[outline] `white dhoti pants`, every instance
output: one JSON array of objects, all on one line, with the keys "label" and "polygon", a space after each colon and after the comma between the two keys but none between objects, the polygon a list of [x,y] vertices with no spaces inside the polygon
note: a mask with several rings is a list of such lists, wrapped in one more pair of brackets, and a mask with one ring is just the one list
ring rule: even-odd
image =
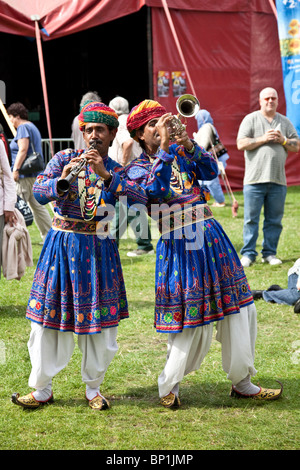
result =
[{"label": "white dhoti pants", "polygon": [[[72,332],[62,332],[57,330],[45,328],[39,324],[32,321],[30,339],[29,337],[28,346],[32,367],[31,373],[29,379],[29,386],[38,390],[42,390],[49,385],[53,377],[66,367],[72,355],[75,346],[74,335]],[[112,360],[118,349],[116,338],[117,336],[117,327],[103,329],[101,333],[92,335],[78,335],[78,345],[82,353],[81,373],[83,382],[91,389],[95,389],[99,388],[104,379],[105,374]]]},{"label": "white dhoti pants", "polygon": [[[248,376],[250,373],[253,377],[256,373],[254,362],[255,344],[257,331],[256,315],[256,309],[254,303],[247,307],[243,307],[238,314],[229,315],[222,320],[216,323],[217,334],[216,338],[222,345],[222,363],[223,369],[227,374],[227,378],[235,385]],[[210,323],[196,328],[185,328],[182,333],[170,333],[168,339],[166,364],[158,379],[159,397],[167,396],[171,391],[178,394],[179,384],[185,375],[200,368],[201,364],[209,350],[211,344],[214,324]]]}]

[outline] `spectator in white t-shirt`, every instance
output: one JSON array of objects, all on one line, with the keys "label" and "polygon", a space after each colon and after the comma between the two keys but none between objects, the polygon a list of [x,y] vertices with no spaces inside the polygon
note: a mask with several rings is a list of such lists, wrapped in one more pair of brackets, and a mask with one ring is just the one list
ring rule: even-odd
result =
[{"label": "spectator in white t-shirt", "polygon": [[279,240],[282,229],[282,220],[287,189],[285,170],[285,163],[289,151],[296,153],[299,149],[299,139],[296,131],[289,119],[277,112],[278,102],[278,95],[275,89],[269,87],[262,90],[259,96],[260,110],[248,114],[243,120],[240,126],[237,137],[237,146],[239,150],[244,150],[245,162],[244,189],[244,228],[243,232],[244,244],[241,250],[242,257],[241,262],[244,267],[250,266],[255,260],[257,255],[256,246],[258,235],[260,214],[263,206],[264,212],[262,254],[262,262],[267,262],[271,265],[281,264],[281,260],[276,257]]}]

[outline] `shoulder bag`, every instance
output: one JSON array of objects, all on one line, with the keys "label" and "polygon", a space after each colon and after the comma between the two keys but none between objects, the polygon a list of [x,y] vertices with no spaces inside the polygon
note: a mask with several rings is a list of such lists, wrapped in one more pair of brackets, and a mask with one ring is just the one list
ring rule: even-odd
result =
[{"label": "shoulder bag", "polygon": [[[33,214],[29,206],[26,202],[26,201],[22,199],[18,194],[17,197],[17,201],[15,204],[15,208],[19,210],[23,216],[26,224],[26,226],[28,226],[32,224],[34,219]],[[0,176],[3,186],[3,171],[1,165],[0,166]]]},{"label": "shoulder bag", "polygon": [[32,224],[34,219],[33,214],[27,202],[18,195],[17,196],[17,201],[15,205],[16,209],[18,209],[21,213],[22,214],[25,221],[26,226],[28,226]]},{"label": "shoulder bag", "polygon": [[[215,153],[217,157],[218,158],[226,153],[228,153],[227,149],[225,147],[217,136],[215,132],[214,134],[214,141],[212,147],[208,148],[207,151],[213,153],[215,152]],[[214,152],[213,151],[214,148]]]},{"label": "shoulder bag", "polygon": [[[39,173],[44,170],[45,166],[44,160],[41,154],[35,151],[33,140],[34,139],[30,138],[31,145],[33,150],[33,154],[27,155],[20,169],[19,170],[19,174],[24,175],[36,173]],[[30,135],[30,130],[26,127]]]}]

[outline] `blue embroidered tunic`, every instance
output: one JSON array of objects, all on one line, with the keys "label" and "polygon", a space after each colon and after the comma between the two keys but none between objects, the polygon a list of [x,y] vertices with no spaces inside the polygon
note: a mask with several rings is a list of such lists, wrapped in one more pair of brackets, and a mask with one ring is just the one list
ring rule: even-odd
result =
[{"label": "blue embroidered tunic", "polygon": [[[47,236],[38,261],[31,290],[26,314],[27,318],[42,325],[47,328],[57,329],[61,331],[71,331],[77,334],[89,334],[100,333],[102,328],[107,328],[117,326],[120,320],[128,317],[128,311],[125,287],[117,245],[114,240],[107,237],[102,238],[95,234],[86,234],[91,226],[83,218],[80,203],[78,184],[78,178],[71,184],[70,189],[65,195],[60,196],[57,191],[57,182],[61,175],[63,168],[71,159],[80,155],[83,151],[69,149],[58,153],[51,159],[44,172],[39,175],[33,187],[34,197],[42,204],[53,203],[56,223],[50,230]],[[84,176],[84,186],[92,192],[101,179],[87,165]],[[100,205],[102,197],[105,204],[115,205],[115,199],[113,194],[103,191],[95,204]],[[112,170],[119,165],[107,156],[104,160],[107,169]],[[102,221],[103,217],[96,215],[94,222]],[[75,231],[80,222],[80,233]]]},{"label": "blue embroidered tunic", "polygon": [[[247,280],[235,249],[221,226],[212,216],[210,209],[206,203],[206,190],[199,185],[199,180],[209,180],[215,178],[218,172],[217,165],[213,157],[202,148],[195,144],[195,152],[191,155],[181,147],[175,144],[170,146],[168,155],[160,149],[152,163],[145,152],[117,175],[123,178],[121,186],[118,178],[114,179],[109,189],[119,195],[124,194],[125,181],[135,189],[139,186],[150,216],[154,217],[163,231],[165,219],[169,219],[170,229],[163,233],[157,244],[157,251],[155,285],[155,317],[154,324],[158,332],[179,333],[185,328],[198,327],[211,322],[221,320],[227,315],[239,313],[241,307],[251,304],[253,300]],[[178,228],[176,224],[181,219],[188,223]],[[174,209],[174,217],[167,209]]]}]

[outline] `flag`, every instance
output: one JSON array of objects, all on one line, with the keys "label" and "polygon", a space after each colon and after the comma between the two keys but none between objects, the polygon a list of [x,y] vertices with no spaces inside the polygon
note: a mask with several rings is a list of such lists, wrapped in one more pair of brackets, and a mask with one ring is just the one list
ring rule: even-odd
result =
[{"label": "flag", "polygon": [[296,129],[300,137],[300,0],[276,0],[277,18],[279,40],[282,65],[284,90],[286,102],[286,115],[293,124]]}]

